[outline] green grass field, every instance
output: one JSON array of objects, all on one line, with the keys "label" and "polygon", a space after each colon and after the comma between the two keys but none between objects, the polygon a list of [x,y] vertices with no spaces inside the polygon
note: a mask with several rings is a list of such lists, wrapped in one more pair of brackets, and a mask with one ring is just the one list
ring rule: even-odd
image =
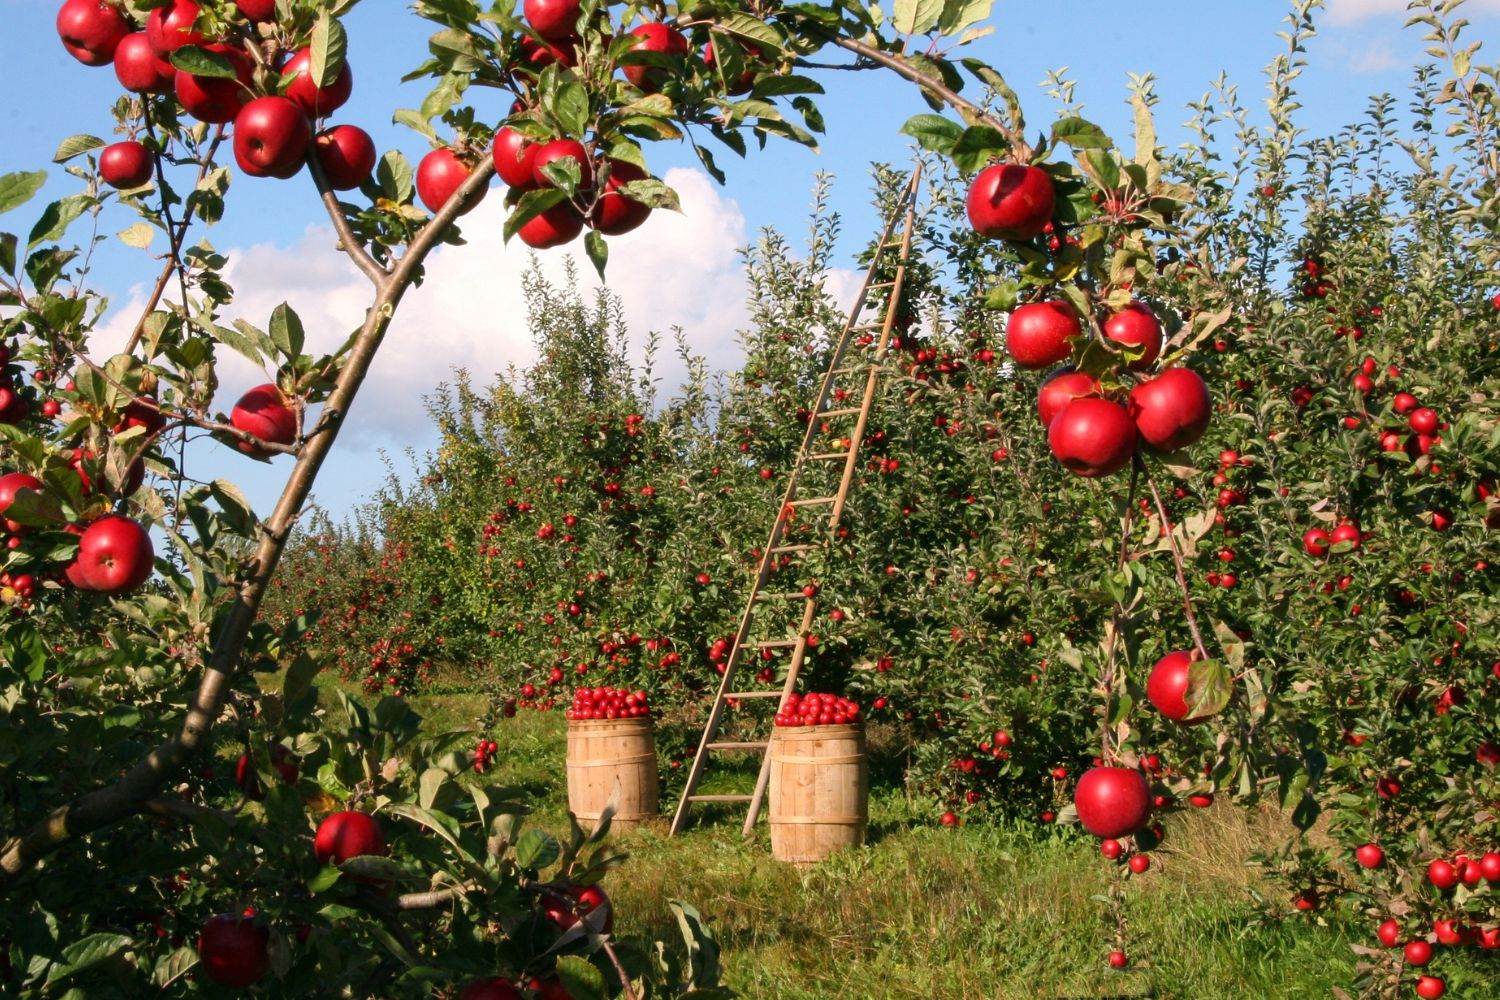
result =
[{"label": "green grass field", "polygon": [[[686,836],[666,838],[666,822],[615,837],[631,859],[605,883],[617,908],[616,932],[676,941],[677,931],[666,900],[685,899],[703,912],[723,949],[727,983],[748,997],[782,1000],[1070,997],[1276,998],[1329,997],[1332,987],[1353,980],[1353,960],[1343,928],[1300,917],[1280,923],[1261,922],[1250,896],[1261,876],[1242,859],[1281,827],[1273,816],[1251,820],[1230,805],[1167,818],[1167,837],[1146,874],[1131,878],[1125,890],[1131,969],[1117,972],[1104,964],[1113,940],[1104,902],[1112,873],[1091,839],[1066,830],[974,824],[951,830],[934,825],[930,805],[916,815],[900,789],[877,788],[872,798],[869,844],[804,871],[772,860],[765,823],[751,841],[740,838],[741,814],[704,812]],[[566,831],[565,722],[560,715],[524,713],[488,733],[501,747],[493,778],[535,794],[533,823],[560,833]],[[432,731],[471,727],[484,708],[480,697],[458,693],[413,698]],[[718,773],[712,790],[747,790],[754,778],[748,766],[738,772]]]}]

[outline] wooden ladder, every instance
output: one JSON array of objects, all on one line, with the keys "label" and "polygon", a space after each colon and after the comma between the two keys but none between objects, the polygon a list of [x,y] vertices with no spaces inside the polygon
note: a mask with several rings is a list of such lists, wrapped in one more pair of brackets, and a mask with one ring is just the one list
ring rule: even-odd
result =
[{"label": "wooden ladder", "polygon": [[[858,457],[897,317],[911,248],[921,170],[919,163],[879,237],[867,274],[832,353],[778,512],[763,550],[759,568],[747,598],[719,686],[670,829],[671,836],[683,831],[693,803],[749,803],[743,834],[750,836],[758,819],[770,775],[769,741],[716,742],[726,705],[732,700],[777,698],[778,711],[796,689],[818,603],[816,592],[769,593],[766,586],[781,557],[826,549],[836,535],[858,464]],[[750,752],[764,755],[753,795],[697,795],[711,752]],[[736,690],[736,682],[747,655],[778,648],[792,650],[786,680],[776,689]],[[752,640],[757,615],[768,602],[783,603],[804,602],[794,637]],[[817,544],[787,544],[787,529],[798,511],[827,507],[827,531]],[[835,493],[801,497],[802,478],[807,467],[838,460],[844,463]],[[850,418],[854,420],[845,451],[814,451],[822,422]],[[871,362],[848,364],[849,347],[858,339],[878,332]],[[849,376],[864,377],[858,405],[843,405],[849,394],[839,394],[840,381]],[[860,315],[869,299],[883,293],[885,305],[881,321],[861,324]],[[891,238],[900,224],[900,238]]]}]

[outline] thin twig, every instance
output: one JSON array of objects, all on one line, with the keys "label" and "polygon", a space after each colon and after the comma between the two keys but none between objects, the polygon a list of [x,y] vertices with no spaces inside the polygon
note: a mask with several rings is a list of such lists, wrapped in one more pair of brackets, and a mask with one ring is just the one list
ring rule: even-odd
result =
[{"label": "thin twig", "polygon": [[1175,538],[1171,521],[1159,491],[1150,473],[1146,469],[1145,478],[1153,498],[1173,559],[1177,580],[1183,599],[1186,621],[1200,657],[1205,660],[1210,659],[1197,623],[1186,578],[1183,559]]}]

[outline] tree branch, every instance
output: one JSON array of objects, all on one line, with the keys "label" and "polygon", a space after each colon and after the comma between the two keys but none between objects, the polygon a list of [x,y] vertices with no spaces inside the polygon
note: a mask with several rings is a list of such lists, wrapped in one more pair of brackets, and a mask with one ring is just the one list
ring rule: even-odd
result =
[{"label": "tree branch", "polygon": [[1206,660],[1210,658],[1207,652],[1195,615],[1189,589],[1187,583],[1182,555],[1178,547],[1170,517],[1153,477],[1147,469],[1144,473],[1173,558],[1177,581],[1182,594],[1186,621],[1200,657]]},{"label": "tree branch", "polygon": [[378,289],[389,273],[373,258],[355,236],[316,155],[316,137],[306,157],[309,169],[321,199],[340,240],[340,247]]}]

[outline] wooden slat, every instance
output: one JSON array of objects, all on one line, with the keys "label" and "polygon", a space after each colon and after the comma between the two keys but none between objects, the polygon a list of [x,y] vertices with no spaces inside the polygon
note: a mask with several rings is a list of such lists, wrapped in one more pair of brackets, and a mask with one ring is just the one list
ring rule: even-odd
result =
[{"label": "wooden slat", "polygon": [[750,741],[746,742],[718,742],[706,744],[706,749],[717,751],[727,750],[735,751],[763,750],[769,747],[769,741]]}]

